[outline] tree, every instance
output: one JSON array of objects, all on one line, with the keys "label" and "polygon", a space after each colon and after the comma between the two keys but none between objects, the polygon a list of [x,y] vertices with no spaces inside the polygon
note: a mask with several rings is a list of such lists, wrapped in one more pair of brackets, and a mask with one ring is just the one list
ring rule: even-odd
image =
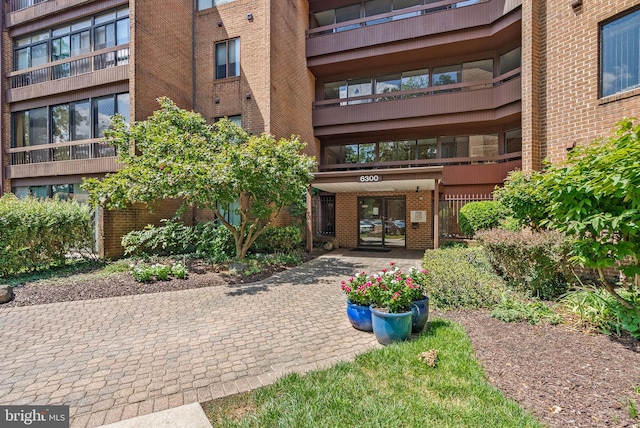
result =
[{"label": "tree", "polygon": [[[240,127],[225,119],[210,127],[201,115],[181,109],[167,98],[159,98],[161,108],[146,120],[127,125],[121,117],[115,116],[110,130],[105,133],[105,141],[116,147],[120,162],[126,166],[121,170],[106,176],[104,180],[88,179],[82,186],[90,193],[90,201],[110,209],[123,208],[134,202],[150,203],[158,199],[177,198],[183,200],[182,209],[192,205],[210,209],[221,223],[232,232],[235,240],[237,259],[243,259],[251,246],[283,208],[300,201],[311,182],[316,164],[314,159],[300,153],[305,145],[296,137],[278,140],[267,134],[252,137]],[[242,202],[236,212],[240,217],[240,224],[236,226],[229,223],[222,213],[239,198]],[[132,150],[134,142],[136,150]]]},{"label": "tree", "polygon": [[550,202],[548,193],[542,184],[543,174],[536,171],[525,173],[521,171],[513,171],[508,174],[503,187],[496,187],[494,191],[494,198],[509,210],[510,214],[523,225],[531,227],[535,229],[539,229],[542,222],[547,218],[546,209]]},{"label": "tree", "polygon": [[629,119],[625,119],[618,124],[613,136],[607,139],[601,139],[583,147],[577,147],[570,152],[566,163],[550,167],[544,178],[544,187],[551,198],[549,224],[576,239],[573,246],[573,258],[584,266],[596,269],[605,288],[625,307],[634,309],[632,304],[618,295],[613,287],[604,280],[603,268],[619,265],[621,270],[638,284],[640,243],[640,125]]}]

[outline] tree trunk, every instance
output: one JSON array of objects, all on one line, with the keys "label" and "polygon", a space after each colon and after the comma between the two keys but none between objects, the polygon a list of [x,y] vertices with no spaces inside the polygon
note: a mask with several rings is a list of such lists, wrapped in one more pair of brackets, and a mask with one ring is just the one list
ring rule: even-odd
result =
[{"label": "tree trunk", "polygon": [[623,298],[616,292],[614,287],[607,281],[604,275],[603,269],[599,266],[597,269],[600,281],[607,291],[623,306],[629,309],[637,310],[632,304]]}]

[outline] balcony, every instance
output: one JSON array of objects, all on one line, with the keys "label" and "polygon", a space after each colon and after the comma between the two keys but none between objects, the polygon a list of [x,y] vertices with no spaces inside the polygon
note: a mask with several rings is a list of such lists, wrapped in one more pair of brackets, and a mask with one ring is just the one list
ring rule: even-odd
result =
[{"label": "balcony", "polygon": [[52,1],[50,0],[6,0],[5,3],[5,10],[9,13],[25,9],[47,1]]},{"label": "balcony", "polygon": [[129,56],[129,45],[127,44],[101,50],[61,60],[50,62],[45,65],[12,72],[8,74],[11,86],[8,98],[10,103],[57,93],[81,89],[129,79],[128,72]]},{"label": "balcony", "polygon": [[482,0],[464,1],[446,0],[399,10],[392,12],[315,28],[307,30],[306,54],[309,69],[317,76],[341,74],[358,68],[365,69],[382,63],[391,65],[406,62],[407,55],[427,57],[452,56],[489,49],[494,49],[520,37],[521,12],[519,0]]},{"label": "balcony", "polygon": [[312,114],[315,137],[325,137],[339,135],[351,135],[361,133],[388,131],[449,125],[500,121],[515,117],[521,113],[521,69],[518,68],[488,81],[462,83],[355,97],[320,101],[314,102]]},{"label": "balcony", "polygon": [[114,147],[101,142],[101,139],[84,140],[15,148],[8,149],[8,153],[10,157],[11,166],[7,167],[7,177],[12,179],[30,177],[87,174],[111,172],[116,171],[119,167],[116,161],[116,153]]}]

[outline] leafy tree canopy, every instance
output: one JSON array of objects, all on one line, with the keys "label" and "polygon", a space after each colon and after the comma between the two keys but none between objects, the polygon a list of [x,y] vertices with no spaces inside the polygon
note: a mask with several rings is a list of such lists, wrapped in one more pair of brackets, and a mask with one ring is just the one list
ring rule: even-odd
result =
[{"label": "leafy tree canopy", "polygon": [[[110,209],[123,208],[134,202],[149,203],[158,199],[177,198],[183,200],[183,207],[194,205],[211,209],[222,224],[233,233],[236,243],[236,258],[243,259],[251,245],[283,208],[300,201],[311,181],[316,164],[314,159],[300,153],[305,145],[296,137],[278,140],[268,134],[253,136],[225,118],[210,127],[201,115],[181,109],[166,97],[159,100],[161,108],[146,120],[127,125],[118,115],[112,120],[112,129],[105,133],[105,140],[116,147],[120,162],[125,165],[123,169],[107,176],[103,180],[89,179],[82,185],[90,193],[90,201]],[[237,226],[229,224],[221,213],[241,197],[243,201],[238,212],[242,222]]]}]

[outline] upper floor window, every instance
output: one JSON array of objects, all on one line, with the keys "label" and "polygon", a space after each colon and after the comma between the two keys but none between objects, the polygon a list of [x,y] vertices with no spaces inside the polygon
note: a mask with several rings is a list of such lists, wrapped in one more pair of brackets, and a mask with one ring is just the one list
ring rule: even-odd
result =
[{"label": "upper floor window", "polygon": [[239,76],[240,72],[240,39],[236,38],[215,44],[215,60],[216,70],[215,79],[221,79],[229,77]]},{"label": "upper floor window", "polygon": [[505,74],[517,68],[521,67],[521,55],[522,57],[521,46],[503,54],[499,58],[499,75]]},{"label": "upper floor window", "polygon": [[600,95],[604,97],[628,90],[640,87],[640,8],[608,23],[601,25],[600,32]]},{"label": "upper floor window", "polygon": [[197,10],[203,10],[207,9],[234,1],[235,0],[198,0],[197,3]]},{"label": "upper floor window", "polygon": [[[42,32],[19,38],[14,41],[14,57],[13,70],[19,70],[34,67],[99,50],[129,43],[129,9],[116,10]],[[53,72],[55,78],[69,76],[71,65],[67,63],[55,66]],[[89,62],[74,64],[75,68],[85,68],[83,72],[90,71]],[[73,70],[76,75],[78,70]]]}]

